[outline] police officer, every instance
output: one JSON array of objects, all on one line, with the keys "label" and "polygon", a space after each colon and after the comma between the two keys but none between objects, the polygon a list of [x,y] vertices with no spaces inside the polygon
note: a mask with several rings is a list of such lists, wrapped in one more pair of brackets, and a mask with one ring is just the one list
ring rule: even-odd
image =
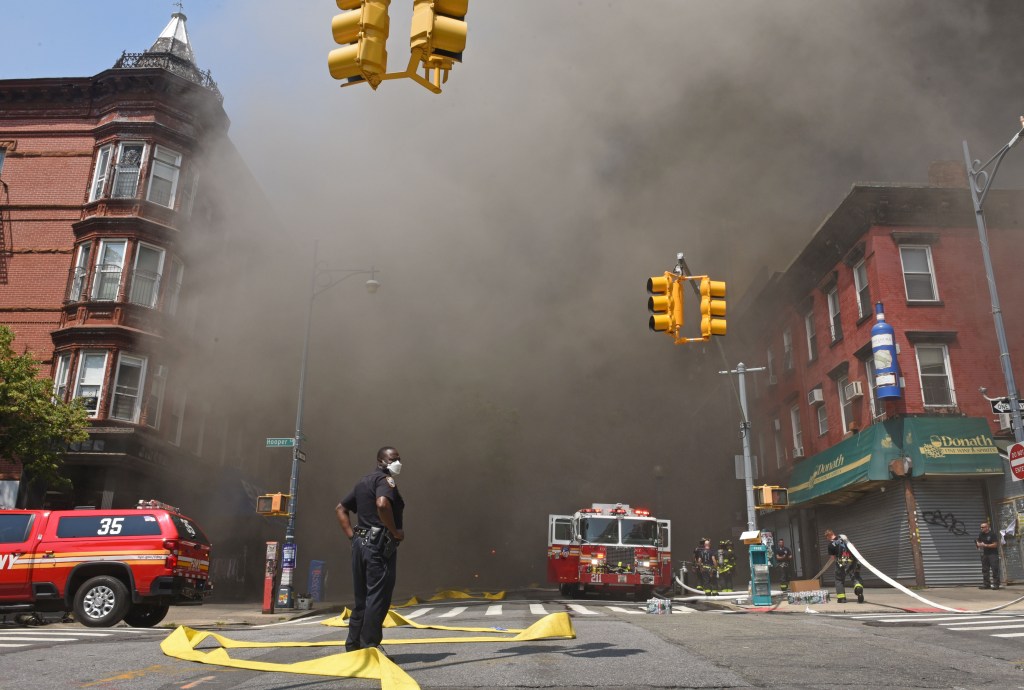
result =
[{"label": "police officer", "polygon": [[[378,450],[376,470],[360,479],[336,507],[337,518],[345,534],[352,542],[352,568],[354,591],[354,604],[349,623],[346,651],[375,647],[381,644],[383,623],[389,609],[396,580],[397,546],[404,539],[403,522],[404,503],[395,480],[402,468],[400,454],[394,447],[386,446]],[[356,513],[358,523],[353,527],[348,513]]]},{"label": "police officer", "polygon": [[864,603],[863,586],[860,573],[860,564],[849,549],[845,539],[835,534],[833,530],[827,529],[824,534],[828,542],[828,553],[835,557],[835,583],[837,602],[846,603],[845,581],[848,574],[853,584],[858,603]]},{"label": "police officer", "polygon": [[780,590],[787,590],[789,581],[791,576],[791,569],[793,558],[792,550],[785,545],[784,539],[780,538],[776,543],[774,550],[774,557],[776,562],[780,585]]}]

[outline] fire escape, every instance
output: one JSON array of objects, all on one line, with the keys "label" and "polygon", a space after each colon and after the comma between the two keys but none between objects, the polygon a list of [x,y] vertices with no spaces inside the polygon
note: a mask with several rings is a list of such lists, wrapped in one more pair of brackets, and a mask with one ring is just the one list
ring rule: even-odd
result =
[{"label": "fire escape", "polygon": [[9,198],[8,185],[0,178],[0,285],[6,285],[8,282],[8,262],[13,250],[13,243],[11,238],[10,203]]}]

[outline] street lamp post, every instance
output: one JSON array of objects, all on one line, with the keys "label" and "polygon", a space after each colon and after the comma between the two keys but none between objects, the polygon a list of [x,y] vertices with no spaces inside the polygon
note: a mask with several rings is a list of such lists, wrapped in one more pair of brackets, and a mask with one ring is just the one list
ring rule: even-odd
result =
[{"label": "street lamp post", "polygon": [[295,528],[297,501],[297,487],[299,471],[299,462],[306,460],[302,450],[304,397],[309,354],[313,307],[316,296],[352,276],[369,274],[370,278],[366,283],[367,291],[372,294],[376,292],[380,284],[375,278],[376,269],[328,269],[317,264],[317,243],[314,242],[313,255],[313,266],[301,364],[296,419],[296,425],[289,490],[288,519],[282,554],[281,578],[277,599],[277,605],[282,608],[294,608],[294,593],[293,574],[296,562]]},{"label": "street lamp post", "polygon": [[[982,207],[996,173],[1003,158],[1012,147],[1016,145],[1024,134],[1024,117],[1021,118],[1022,129],[990,159],[984,164],[971,158],[967,142],[963,140],[963,148],[984,262],[992,306],[993,315],[1010,410],[1014,436],[1017,442],[1024,442],[1024,431],[1018,401],[1018,394],[1013,373],[988,243],[987,231]],[[991,165],[991,172],[985,170]]]}]

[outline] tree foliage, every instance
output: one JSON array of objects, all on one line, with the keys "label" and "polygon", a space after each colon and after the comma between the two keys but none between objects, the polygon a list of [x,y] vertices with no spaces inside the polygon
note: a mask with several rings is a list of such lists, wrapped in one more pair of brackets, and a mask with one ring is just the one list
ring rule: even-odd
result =
[{"label": "tree foliage", "polygon": [[39,366],[29,353],[17,355],[12,346],[14,334],[8,327],[0,325],[0,458],[19,460],[26,475],[34,480],[53,485],[67,485],[67,480],[62,474],[63,457],[68,443],[87,440],[88,415],[83,405],[78,400],[70,404],[53,400],[53,380],[38,377]]}]

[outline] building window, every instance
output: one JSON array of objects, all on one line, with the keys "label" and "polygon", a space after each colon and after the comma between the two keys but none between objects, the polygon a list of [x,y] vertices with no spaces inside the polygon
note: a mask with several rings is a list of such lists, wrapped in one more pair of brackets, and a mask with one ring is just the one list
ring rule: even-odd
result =
[{"label": "building window", "polygon": [[3,146],[0,146],[0,174],[2,174],[3,165],[5,160],[7,148]]},{"label": "building window", "polygon": [[172,265],[170,275],[170,284],[166,298],[165,305],[166,312],[171,315],[175,315],[178,309],[182,284],[184,267],[182,262],[176,258],[172,260]]},{"label": "building window", "polygon": [[70,283],[68,298],[69,302],[75,302],[80,301],[83,297],[89,269],[89,261],[92,243],[84,243],[77,248],[76,256]]},{"label": "building window", "polygon": [[794,457],[803,456],[804,454],[802,435],[802,429],[800,419],[800,409],[798,405],[793,405],[790,410],[791,424],[794,448]]},{"label": "building window", "polygon": [[817,357],[817,343],[815,326],[814,321],[814,313],[811,309],[805,316],[804,320],[805,324],[808,354],[808,361],[814,361]]},{"label": "building window", "polygon": [[166,207],[173,208],[179,180],[182,158],[180,154],[164,147],[157,145],[154,149],[147,200]]},{"label": "building window", "polygon": [[103,382],[107,353],[103,351],[83,351],[80,357],[78,372],[74,397],[83,399],[84,406],[90,417],[96,417],[99,409],[102,396]]},{"label": "building window", "polygon": [[837,342],[843,338],[838,287],[833,287],[828,293],[828,306],[829,310],[831,338],[833,343]]},{"label": "building window", "polygon": [[162,413],[167,377],[167,367],[163,365],[158,365],[155,369],[150,386],[150,392],[147,404],[146,425],[154,429],[159,429]]},{"label": "building window", "polygon": [[111,157],[114,148],[111,143],[102,147],[98,150],[95,168],[88,201],[92,202],[104,196],[104,193],[110,167]]},{"label": "building window", "polygon": [[844,433],[849,430],[849,426],[853,419],[853,402],[846,396],[846,390],[849,380],[847,376],[842,376],[837,381],[838,393],[840,404],[842,428]]},{"label": "building window", "polygon": [[124,142],[119,145],[117,159],[115,165],[112,191],[111,196],[115,198],[136,198],[142,162],[145,149],[145,145],[140,142]]},{"label": "building window", "polygon": [[824,436],[828,431],[828,423],[827,418],[826,405],[822,404],[817,406],[817,412],[816,410],[819,436]]},{"label": "building window", "polygon": [[862,260],[855,266],[853,270],[855,286],[857,292],[858,318],[862,319],[870,315],[872,308],[871,298],[866,267],[866,261]]},{"label": "building window", "polygon": [[124,354],[120,354],[114,385],[114,390],[109,418],[133,422],[137,422],[139,418],[142,385],[144,380],[146,360],[140,357]]},{"label": "building window", "polygon": [[919,345],[915,347],[918,362],[924,406],[950,406],[956,404],[954,390],[949,363],[947,346],[943,345]]},{"label": "building window", "polygon": [[164,259],[164,250],[148,245],[140,243],[137,248],[129,295],[129,302],[151,308],[156,307],[160,286],[160,282]]},{"label": "building window", "polygon": [[784,365],[784,371],[791,371],[794,367],[793,344],[792,330],[790,328],[786,328],[783,332]]},{"label": "building window", "polygon": [[117,299],[124,263],[127,240],[101,240],[97,254],[96,273],[94,280],[92,298],[99,301],[112,301]]},{"label": "building window", "polygon": [[774,440],[776,459],[776,467],[780,470],[783,466],[783,461],[786,456],[782,436],[780,420],[777,418],[773,420]]},{"label": "building window", "polygon": [[54,377],[54,387],[53,391],[55,400],[64,401],[66,397],[69,375],[71,357],[71,353],[65,353],[57,356]]},{"label": "building window", "polygon": [[907,297],[907,301],[938,301],[938,295],[930,246],[901,246],[900,251]]}]

